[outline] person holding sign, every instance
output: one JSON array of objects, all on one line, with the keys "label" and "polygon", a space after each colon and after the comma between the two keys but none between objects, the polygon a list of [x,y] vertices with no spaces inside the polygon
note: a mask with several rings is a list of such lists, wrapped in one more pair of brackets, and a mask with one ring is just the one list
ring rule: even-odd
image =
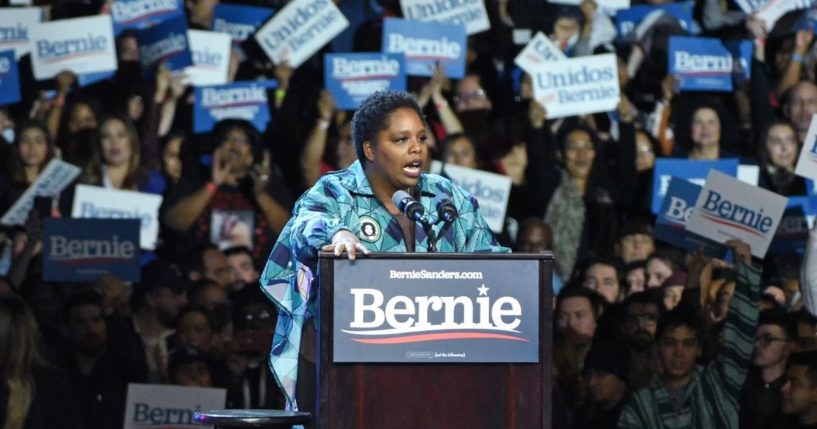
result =
[{"label": "person holding sign", "polygon": [[[358,159],[347,169],[325,175],[301,197],[293,210],[293,217],[287,224],[271,254],[261,278],[263,289],[280,309],[271,355],[272,365],[290,407],[295,407],[295,385],[297,380],[301,330],[305,328],[305,335],[315,335],[307,320],[313,314],[314,293],[309,293],[319,251],[333,252],[337,255],[345,254],[351,260],[371,252],[429,252],[428,242],[417,239],[423,228],[405,214],[404,204],[423,207],[425,213],[436,213],[435,201],[449,200],[459,215],[436,244],[439,252],[508,252],[506,248],[500,247],[479,211],[475,198],[449,180],[437,175],[424,173],[421,167],[427,149],[427,127],[419,107],[411,95],[401,91],[380,91],[363,101],[352,122],[353,136]],[[392,199],[402,191],[402,201]]]},{"label": "person holding sign", "polygon": [[0,212],[5,213],[23,193],[36,179],[56,153],[56,148],[48,133],[46,126],[41,122],[31,120],[19,125],[16,133],[15,148],[11,151],[8,169],[0,177]]}]

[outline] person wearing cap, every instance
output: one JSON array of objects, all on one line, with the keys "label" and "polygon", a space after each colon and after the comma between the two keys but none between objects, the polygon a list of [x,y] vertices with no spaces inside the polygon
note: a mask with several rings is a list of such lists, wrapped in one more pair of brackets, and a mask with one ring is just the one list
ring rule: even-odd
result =
[{"label": "person wearing cap", "polygon": [[666,311],[670,311],[676,307],[681,301],[685,287],[686,289],[688,274],[684,271],[676,271],[662,283],[661,287],[663,304]]},{"label": "person wearing cap", "polygon": [[574,429],[615,429],[620,412],[629,389],[627,383],[630,371],[630,359],[626,345],[612,338],[596,338],[584,360],[583,374],[587,387],[588,397],[584,404],[576,410],[574,418]]},{"label": "person wearing cap", "polygon": [[646,222],[636,221],[627,223],[623,226],[616,244],[615,249],[617,255],[626,265],[636,261],[644,261],[654,252],[655,248],[652,228]]},{"label": "person wearing cap", "polygon": [[346,254],[350,260],[374,252],[429,252],[425,229],[404,214],[393,199],[400,191],[410,196],[421,205],[426,213],[436,213],[435,200],[449,199],[458,213],[451,226],[436,244],[438,252],[506,252],[510,250],[499,245],[479,210],[476,198],[446,178],[423,172],[422,163],[427,151],[428,130],[422,112],[412,96],[402,91],[379,91],[363,101],[352,120],[353,137],[359,159],[346,169],[325,175],[298,200],[293,211],[293,218],[287,223],[269,257],[260,280],[264,292],[280,309],[270,360],[286,399],[288,408],[297,408],[295,397],[302,329],[313,330],[313,323],[305,322],[317,312],[312,281],[320,251],[332,252],[336,255]]},{"label": "person wearing cap", "polygon": [[726,318],[724,328],[724,340],[718,357],[706,365],[696,365],[696,361],[701,354],[704,329],[701,314],[688,305],[682,305],[663,315],[659,321],[656,332],[659,360],[663,369],[662,374],[652,380],[649,386],[636,392],[626,401],[617,426],[622,429],[637,428],[738,428],[739,393],[751,364],[751,356],[758,317],[757,305],[760,293],[761,266],[752,263],[750,246],[740,240],[731,240],[725,243],[733,249],[736,261],[737,287]]},{"label": "person wearing cap", "polygon": [[150,263],[143,267],[140,282],[135,285],[131,302],[133,310],[133,329],[140,338],[143,346],[148,366],[148,383],[160,383],[168,380],[168,359],[170,347],[169,342],[175,333],[174,327],[180,310],[187,304],[186,290],[187,284],[176,267],[158,260]]}]

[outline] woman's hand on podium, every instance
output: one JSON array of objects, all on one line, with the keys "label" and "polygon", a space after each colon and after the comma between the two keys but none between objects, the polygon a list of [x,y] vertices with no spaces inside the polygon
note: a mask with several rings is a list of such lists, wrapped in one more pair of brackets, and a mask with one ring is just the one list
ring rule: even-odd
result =
[{"label": "woman's hand on podium", "polygon": [[370,250],[364,246],[352,232],[348,230],[339,230],[332,238],[332,243],[322,247],[322,251],[331,252],[338,256],[346,252],[349,260],[355,260],[357,251],[366,255],[370,255]]}]

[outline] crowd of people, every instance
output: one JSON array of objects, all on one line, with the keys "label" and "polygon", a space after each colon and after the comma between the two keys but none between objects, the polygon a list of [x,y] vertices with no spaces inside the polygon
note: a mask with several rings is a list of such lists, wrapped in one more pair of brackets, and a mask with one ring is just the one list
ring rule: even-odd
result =
[{"label": "crowd of people", "polygon": [[[770,253],[759,260],[742,241],[729,241],[730,262],[675,247],[655,239],[651,201],[655,159],[669,157],[697,160],[733,158],[759,167],[758,186],[784,196],[806,196],[812,186],[793,172],[812,117],[817,111],[817,47],[806,9],[784,17],[772,26],[725,0],[693,1],[694,25],[682,25],[670,14],[657,15],[623,38],[610,16],[593,0],[572,6],[537,0],[485,1],[492,29],[469,37],[465,77],[450,80],[439,66],[431,78],[409,77],[408,86],[427,122],[417,162],[427,171],[432,160],[502,174],[512,181],[504,228],[484,245],[522,252],[554,252],[554,428],[798,428],[817,427],[817,229],[812,230],[804,253]],[[0,393],[1,428],[121,428],[129,382],[226,388],[228,408],[284,408],[286,399],[267,363],[278,310],[259,287],[262,270],[277,240],[309,240],[311,236],[287,225],[295,208],[317,211],[339,198],[330,188],[321,188],[320,200],[295,200],[333,171],[346,169],[367,157],[352,124],[353,112],[338,109],[323,82],[323,53],[379,51],[383,17],[402,16],[397,0],[338,0],[351,26],[298,68],[270,62],[259,49],[232,54],[230,80],[276,79],[278,87],[268,91],[272,119],[263,131],[244,120],[224,119],[206,134],[193,133],[193,93],[184,76],[161,65],[152,79],[142,78],[135,32],[129,29],[117,37],[118,68],[113,77],[84,87],[70,70],[45,81],[35,81],[28,55],[19,60],[22,101],[0,108],[0,214],[11,207],[53,158],[81,167],[80,177],[54,200],[51,210],[32,210],[25,224],[0,229],[0,270]],[[131,284],[109,275],[81,285],[44,281],[42,263],[43,217],[70,216],[76,183],[162,195],[160,238],[155,250],[143,252],[141,281]],[[534,99],[531,78],[513,63],[523,46],[513,40],[520,30],[542,31],[569,57],[613,52],[617,58],[621,100],[616,111],[550,119],[546,108]],[[681,35],[752,41],[751,78],[736,83],[733,92],[684,92],[667,69],[668,38]],[[41,4],[49,21],[108,12],[111,0]],[[189,28],[210,30],[215,0],[184,1]],[[237,3],[281,9],[285,0],[249,0]],[[633,5],[665,5],[672,0],[632,0]]]}]

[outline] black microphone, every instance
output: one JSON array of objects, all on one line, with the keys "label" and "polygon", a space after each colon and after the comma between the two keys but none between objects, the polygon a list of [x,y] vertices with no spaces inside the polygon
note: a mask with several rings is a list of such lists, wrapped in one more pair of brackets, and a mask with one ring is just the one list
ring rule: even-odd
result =
[{"label": "black microphone", "polygon": [[398,190],[392,195],[392,201],[396,207],[410,219],[416,222],[424,224],[428,222],[424,215],[425,214],[423,206],[416,200],[409,195],[406,191]]},{"label": "black microphone", "polygon": [[436,195],[435,200],[435,204],[437,212],[439,219],[447,223],[451,223],[455,221],[458,216],[458,212],[456,208],[450,199],[450,195],[442,192]]}]

